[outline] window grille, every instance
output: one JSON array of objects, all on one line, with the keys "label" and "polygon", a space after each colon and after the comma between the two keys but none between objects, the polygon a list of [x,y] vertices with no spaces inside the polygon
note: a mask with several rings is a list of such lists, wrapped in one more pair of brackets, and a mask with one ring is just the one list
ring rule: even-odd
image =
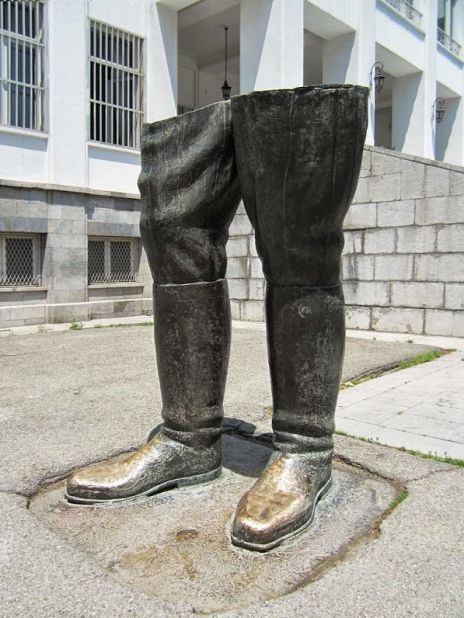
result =
[{"label": "window grille", "polygon": [[121,282],[133,282],[137,280],[137,252],[138,242],[134,239],[127,240],[111,239],[93,239],[88,241],[88,283],[91,284]]},{"label": "window grille", "polygon": [[143,39],[106,24],[91,20],[90,25],[90,139],[93,141],[138,149],[140,145],[140,135],[143,118],[143,88],[144,84],[143,65]]},{"label": "window grille", "polygon": [[44,131],[44,58],[45,54],[44,31],[44,0],[0,0],[0,124],[15,127],[40,131]]},{"label": "window grille", "polygon": [[5,286],[17,286],[40,285],[41,281],[40,236],[12,235],[0,235],[0,285]]}]

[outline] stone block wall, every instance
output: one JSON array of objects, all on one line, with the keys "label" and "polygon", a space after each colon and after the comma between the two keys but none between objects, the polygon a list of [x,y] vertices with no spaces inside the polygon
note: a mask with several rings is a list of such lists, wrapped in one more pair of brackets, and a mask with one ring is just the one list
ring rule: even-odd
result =
[{"label": "stone block wall", "polygon": [[18,182],[0,185],[0,233],[39,234],[42,246],[41,284],[37,286],[0,286],[0,328],[27,325],[86,320],[101,317],[136,315],[151,312],[151,279],[145,255],[141,253],[137,282],[88,285],[87,274],[88,236],[139,238],[139,227],[140,201],[134,196],[109,195],[102,192],[90,192],[54,187],[41,187],[31,188]]},{"label": "stone block wall", "polygon": [[[342,264],[348,328],[449,336],[464,336],[464,169],[373,147],[366,147],[357,192],[345,223],[345,245]],[[145,255],[142,250],[137,283],[87,286],[87,244],[89,236],[122,237],[139,237],[140,201],[134,196],[50,187],[32,187],[19,183],[8,182],[0,186],[0,232],[39,233],[44,240],[42,285],[8,288],[0,285],[0,328],[23,325],[151,313],[151,277]],[[257,255],[252,228],[242,204],[231,226],[227,247],[229,284],[233,319],[263,322],[265,286],[260,261]]]},{"label": "stone block wall", "polygon": [[227,245],[227,254],[228,258],[227,273],[231,303],[232,318],[236,320],[257,321],[264,321],[264,302],[265,285],[260,260],[256,251],[254,235],[251,224],[245,212],[243,204],[241,204],[229,230],[230,236]]},{"label": "stone block wall", "polygon": [[[342,264],[348,328],[407,333],[464,337],[464,168],[447,165],[378,148],[366,147],[357,192],[345,223],[345,245]],[[228,246],[229,264],[228,272],[233,318],[260,321],[264,319],[264,285],[260,262],[257,256],[250,224],[241,205],[232,227]]]}]

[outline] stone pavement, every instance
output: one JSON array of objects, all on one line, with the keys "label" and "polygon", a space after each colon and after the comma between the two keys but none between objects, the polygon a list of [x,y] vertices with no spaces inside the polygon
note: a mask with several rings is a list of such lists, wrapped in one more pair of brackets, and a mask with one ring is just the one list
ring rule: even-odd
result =
[{"label": "stone pavement", "polygon": [[[5,618],[52,618],[60,616],[76,618],[108,618],[192,616],[212,609],[215,616],[246,617],[384,618],[413,616],[421,618],[461,618],[464,613],[462,585],[464,534],[461,517],[464,506],[464,469],[414,457],[393,449],[340,436],[336,440],[335,488],[317,510],[314,526],[291,543],[261,556],[229,545],[228,530],[237,495],[253,483],[263,448],[246,440],[245,454],[232,444],[238,439],[224,437],[240,466],[226,468],[222,477],[208,485],[166,492],[140,503],[115,509],[102,507],[69,507],[63,503],[62,485],[53,485],[31,500],[17,492],[0,492],[0,617]],[[391,512],[386,505],[393,495],[404,498]]]},{"label": "stone pavement", "polygon": [[[464,555],[464,469],[343,436],[336,436],[335,488],[318,510],[314,527],[294,542],[263,556],[233,548],[228,541],[228,527],[238,495],[253,483],[270,450],[263,434],[270,430],[270,398],[264,337],[261,328],[235,328],[226,401],[225,471],[221,478],[209,485],[163,493],[137,505],[115,509],[67,506],[63,501],[61,480],[74,467],[129,451],[145,440],[152,426],[160,421],[160,400],[150,327],[135,326],[0,337],[0,428],[2,457],[0,461],[0,617],[68,617],[189,616],[203,611],[230,616],[400,617],[405,616],[458,618],[464,615],[463,579]],[[405,389],[400,402],[416,420],[428,399],[448,408],[462,402],[460,354],[450,354],[430,363],[371,380],[342,392],[337,424],[359,422],[374,425],[371,436],[374,440],[384,420],[376,418],[382,401],[387,402],[397,389]],[[344,374],[345,381],[431,349],[410,344],[349,339]],[[433,398],[439,384],[447,395],[442,401]],[[458,424],[460,417],[444,410],[448,422]],[[356,404],[365,409],[362,421],[354,417]],[[391,512],[389,502],[402,497],[402,502]],[[403,435],[417,437],[414,426]],[[452,442],[441,434],[433,438]],[[427,444],[421,450],[437,450]]]},{"label": "stone pavement", "polygon": [[461,352],[453,352],[433,361],[388,374],[340,392],[337,408],[336,419],[337,430],[392,446],[448,457],[464,459],[464,363]]}]

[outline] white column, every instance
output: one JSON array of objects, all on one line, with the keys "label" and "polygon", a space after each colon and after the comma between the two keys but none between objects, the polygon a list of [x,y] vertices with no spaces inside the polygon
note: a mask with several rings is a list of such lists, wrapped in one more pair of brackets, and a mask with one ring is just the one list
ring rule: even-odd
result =
[{"label": "white column", "polygon": [[87,142],[88,92],[87,88],[88,36],[87,2],[77,2],[73,0],[54,0],[47,3],[48,19],[48,119],[49,127],[48,170],[48,179],[51,183],[86,187],[87,155]]},{"label": "white column", "polygon": [[464,103],[462,97],[446,98],[444,103],[445,112],[443,119],[436,127],[436,157],[440,160],[451,164],[464,165]]},{"label": "white column", "polygon": [[435,137],[436,127],[434,126],[435,120],[432,120],[432,105],[437,96],[437,83],[436,66],[437,44],[437,2],[424,3],[424,26],[426,30],[425,46],[424,79],[424,110],[423,129],[424,135],[422,156],[429,158],[435,158]]},{"label": "white column", "polygon": [[177,11],[149,0],[148,5],[148,35],[146,41],[147,58],[146,65],[147,76],[146,81],[147,88],[146,97],[146,121],[149,122],[177,115],[177,70],[178,65],[177,36]]},{"label": "white column", "polygon": [[392,146],[397,150],[410,154],[435,159],[435,122],[432,116],[432,106],[436,96],[436,52],[437,4],[432,2],[424,4],[423,26],[426,31],[426,36],[424,40],[424,71],[406,75],[395,79],[392,96]]},{"label": "white column", "polygon": [[425,81],[423,72],[419,72],[394,79],[392,94],[392,146],[395,150],[411,154],[425,156],[424,149],[425,140],[424,135],[425,118],[429,112],[428,129],[431,133],[431,109],[426,110]]},{"label": "white column", "polygon": [[291,88],[303,85],[304,35],[303,0],[241,0],[240,15],[240,87],[242,93],[273,88]]},{"label": "white column", "polygon": [[[375,0],[363,0],[362,4],[357,2],[358,13],[357,20],[358,27],[356,31],[335,37],[324,42],[323,51],[323,83],[353,84],[369,86],[369,77],[371,68],[376,59],[375,50],[375,32],[376,4]],[[367,144],[374,144],[375,118],[375,90],[372,90],[369,101],[369,121],[366,139]]]}]

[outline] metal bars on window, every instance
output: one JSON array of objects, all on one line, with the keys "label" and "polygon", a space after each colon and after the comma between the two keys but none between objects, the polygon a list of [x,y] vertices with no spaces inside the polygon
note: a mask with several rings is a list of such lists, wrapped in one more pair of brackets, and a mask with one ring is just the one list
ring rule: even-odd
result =
[{"label": "metal bars on window", "polygon": [[126,282],[133,282],[137,280],[137,241],[133,239],[128,240],[118,239],[93,239],[88,241],[88,284]]},{"label": "metal bars on window", "polygon": [[44,131],[44,60],[45,52],[44,29],[44,0],[0,0],[0,124],[20,128]]},{"label": "metal bars on window", "polygon": [[10,235],[2,234],[0,237],[0,286],[27,286],[40,285],[41,281],[40,246],[40,237],[28,235]]},{"label": "metal bars on window", "polygon": [[143,65],[143,39],[135,35],[97,21],[90,20],[90,140],[98,142],[136,149],[140,148],[140,136],[143,119],[143,88],[144,84]]}]

